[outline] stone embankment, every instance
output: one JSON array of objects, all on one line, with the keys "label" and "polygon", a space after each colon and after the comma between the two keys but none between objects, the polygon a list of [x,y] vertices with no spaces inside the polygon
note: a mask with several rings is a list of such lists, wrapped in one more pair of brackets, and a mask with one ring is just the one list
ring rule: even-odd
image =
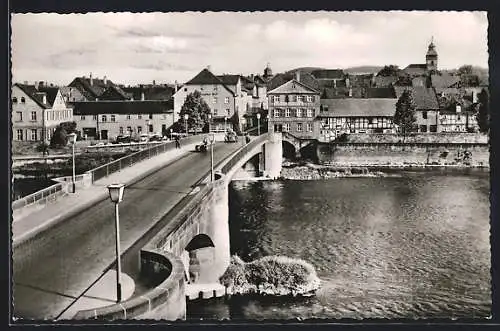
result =
[{"label": "stone embankment", "polygon": [[350,177],[383,177],[387,175],[383,172],[379,171],[370,171],[369,168],[363,167],[341,167],[319,166],[310,164],[309,165],[290,167],[283,167],[281,173],[281,179],[292,180],[317,180],[333,178]]},{"label": "stone embankment", "polygon": [[312,265],[302,260],[281,256],[267,256],[257,260],[246,263],[236,256],[231,257],[230,265],[219,281],[226,287],[231,288],[232,294],[255,294],[281,296],[289,295],[298,296],[309,296],[314,295],[321,285],[321,280],[317,277],[315,269]]}]

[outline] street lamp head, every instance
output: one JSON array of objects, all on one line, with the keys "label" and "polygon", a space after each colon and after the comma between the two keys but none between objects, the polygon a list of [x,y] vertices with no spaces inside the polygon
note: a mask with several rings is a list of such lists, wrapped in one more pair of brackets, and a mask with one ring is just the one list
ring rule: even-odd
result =
[{"label": "street lamp head", "polygon": [[73,132],[73,133],[68,134],[68,138],[71,143],[74,144],[76,143],[77,135],[77,134]]},{"label": "street lamp head", "polygon": [[112,202],[117,203],[121,202],[123,199],[124,189],[125,185],[123,184],[112,184],[108,186],[109,195]]},{"label": "street lamp head", "polygon": [[215,139],[215,133],[212,133],[210,136],[210,142],[213,143],[214,143]]},{"label": "street lamp head", "polygon": [[212,117],[212,115],[210,112],[208,115],[208,116],[209,121]]},{"label": "street lamp head", "polygon": [[188,114],[184,114],[184,119],[187,120],[188,120],[189,116]]},{"label": "street lamp head", "polygon": [[258,120],[259,119],[261,118],[261,114],[259,113],[256,114]]}]

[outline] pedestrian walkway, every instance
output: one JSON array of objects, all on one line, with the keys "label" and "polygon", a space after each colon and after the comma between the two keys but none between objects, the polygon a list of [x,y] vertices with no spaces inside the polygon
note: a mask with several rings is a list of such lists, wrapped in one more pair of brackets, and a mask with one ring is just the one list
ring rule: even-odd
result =
[{"label": "pedestrian walkway", "polygon": [[[116,303],[117,296],[116,291],[117,291],[116,284],[116,270],[109,270],[101,278],[72,305],[57,319],[60,320],[68,320],[73,318],[80,310],[86,310],[95,309],[112,305]],[[125,273],[121,273],[121,278],[122,302],[131,298],[135,290],[135,284],[132,278]]]},{"label": "pedestrian walkway", "polygon": [[133,165],[94,182],[94,184],[86,188],[82,188],[73,194],[68,194],[47,205],[40,209],[28,209],[14,212],[12,225],[13,241],[14,246],[27,240],[43,230],[104,200],[108,197],[108,192],[107,185],[114,183],[122,183],[130,185],[138,181],[191,151],[193,151],[196,143],[186,145],[182,145],[180,149],[175,149],[161,154]]}]

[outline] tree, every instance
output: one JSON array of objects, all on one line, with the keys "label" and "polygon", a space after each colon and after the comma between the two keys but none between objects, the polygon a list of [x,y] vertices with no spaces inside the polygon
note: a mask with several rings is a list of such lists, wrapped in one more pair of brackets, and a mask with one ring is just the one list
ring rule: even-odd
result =
[{"label": "tree", "polygon": [[479,128],[479,131],[483,133],[488,133],[489,129],[489,122],[490,118],[489,107],[489,97],[488,93],[484,88],[478,95],[478,100],[479,108],[477,113],[476,116]]},{"label": "tree", "polygon": [[387,77],[392,76],[397,76],[401,70],[400,70],[398,66],[394,65],[390,65],[388,66],[384,66],[377,74],[377,76]]},{"label": "tree", "polygon": [[472,75],[473,73],[473,69],[472,65],[462,65],[458,70],[458,74],[461,75]]},{"label": "tree", "polygon": [[188,116],[187,124],[188,128],[194,128],[195,132],[201,131],[204,126],[208,123],[208,116],[211,112],[211,111],[208,105],[202,97],[201,93],[197,89],[192,93],[188,94],[180,112],[179,124],[183,131],[186,130],[184,117],[186,113]]},{"label": "tree", "polygon": [[63,147],[67,145],[68,139],[68,134],[72,133],[76,131],[76,122],[62,122],[57,126],[55,131],[51,139],[50,144],[51,147]]},{"label": "tree", "polygon": [[398,100],[396,104],[396,109],[394,117],[394,123],[399,126],[400,132],[403,136],[403,144],[405,141],[405,139],[408,133],[415,131],[416,127],[416,119],[415,115],[416,111],[416,105],[414,101],[413,96],[410,90],[405,90]]}]

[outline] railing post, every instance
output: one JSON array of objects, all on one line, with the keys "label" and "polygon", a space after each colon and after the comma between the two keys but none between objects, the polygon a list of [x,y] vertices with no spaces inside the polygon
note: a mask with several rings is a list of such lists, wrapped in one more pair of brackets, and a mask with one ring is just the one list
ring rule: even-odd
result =
[{"label": "railing post", "polygon": [[109,164],[107,164],[106,167],[106,176],[109,176]]}]

